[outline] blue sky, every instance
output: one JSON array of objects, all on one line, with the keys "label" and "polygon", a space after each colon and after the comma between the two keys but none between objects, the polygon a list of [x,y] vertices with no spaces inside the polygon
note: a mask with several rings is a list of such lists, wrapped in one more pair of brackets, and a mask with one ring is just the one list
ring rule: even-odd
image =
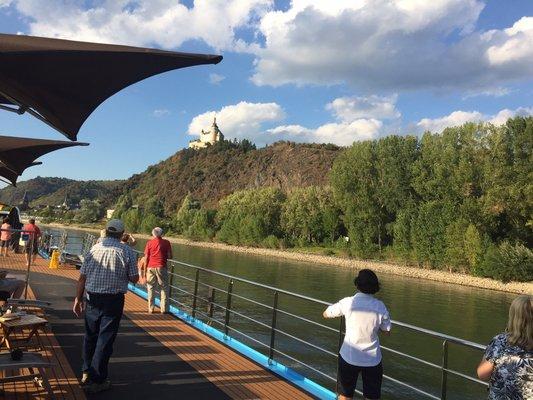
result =
[{"label": "blue sky", "polygon": [[[72,0],[0,0],[0,31],[90,41],[127,44],[183,51],[223,54],[223,62],[215,66],[203,66],[169,72],[146,80],[130,87],[109,99],[96,110],[81,129],[79,140],[91,143],[89,147],[67,149],[42,158],[43,165],[31,168],[22,176],[22,180],[38,176],[62,176],[77,179],[111,179],[126,178],[166,158],[182,148],[203,128],[207,128],[215,115],[226,138],[247,138],[261,145],[284,139],[305,142],[331,142],[346,146],[355,141],[395,134],[419,134],[427,129],[435,131],[468,121],[486,121],[498,124],[510,116],[533,114],[533,2],[529,0],[371,0],[296,0],[292,2],[265,0],[137,0],[76,1]],[[60,134],[31,117],[2,112],[0,116],[0,135],[63,139]]]}]

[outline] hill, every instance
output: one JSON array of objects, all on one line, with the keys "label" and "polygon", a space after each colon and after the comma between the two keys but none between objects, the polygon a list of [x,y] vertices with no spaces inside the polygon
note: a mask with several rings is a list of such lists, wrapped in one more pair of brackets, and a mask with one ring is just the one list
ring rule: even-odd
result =
[{"label": "hill", "polygon": [[78,181],[64,178],[50,177],[39,177],[26,181],[19,182],[17,187],[9,186],[0,190],[0,201],[9,204],[20,204],[26,191],[31,208],[41,205],[49,205],[54,206],[62,204],[67,195],[70,203],[76,204],[83,199],[100,200],[105,206],[109,206],[113,205],[121,190],[121,185],[124,181]]},{"label": "hill", "polygon": [[226,141],[201,150],[183,149],[164,161],[149,167],[143,173],[134,175],[126,181],[79,181],[63,178],[38,177],[27,181],[20,182],[16,188],[10,186],[0,190],[0,201],[10,204],[19,204],[26,190],[31,206],[62,204],[67,194],[71,203],[77,203],[82,199],[98,199],[106,206],[112,206],[121,194],[129,193],[135,203],[142,204],[153,198],[162,200],[166,213],[173,214],[181,204],[186,195],[190,194],[207,207],[215,207],[220,199],[237,190],[260,187],[277,187],[286,192],[292,188],[327,184],[328,173],[339,151],[338,147],[332,145],[298,144],[291,142],[279,142],[257,150],[250,142],[244,141],[240,144]]},{"label": "hill", "polygon": [[315,185],[327,185],[328,175],[334,160],[340,151],[338,147],[332,145],[298,144],[291,142],[279,142],[257,150],[252,146],[225,142],[200,150],[184,149],[158,164],[149,167],[145,172],[133,176],[124,183],[124,191],[130,193],[134,202],[142,204],[150,199],[157,198],[163,201],[165,212],[170,215],[178,209],[187,194],[200,201],[203,206],[215,208],[219,200],[237,190],[261,187],[275,187],[288,192],[291,188]]}]

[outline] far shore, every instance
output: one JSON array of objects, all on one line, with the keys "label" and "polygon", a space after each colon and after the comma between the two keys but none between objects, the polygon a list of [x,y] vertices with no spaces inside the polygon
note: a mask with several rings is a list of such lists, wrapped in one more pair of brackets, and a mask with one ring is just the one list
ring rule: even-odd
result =
[{"label": "far shore", "polygon": [[[488,278],[477,277],[460,273],[420,268],[379,261],[369,261],[314,254],[285,250],[250,247],[231,245],[218,242],[202,242],[176,237],[164,237],[172,243],[236,252],[258,256],[282,258],[295,261],[314,263],[359,270],[365,268],[369,268],[377,272],[415,278],[474,287],[512,293],[525,294],[533,294],[533,282],[511,282],[505,283]],[[51,223],[45,225],[59,228],[80,230],[90,232],[99,235],[100,229],[90,228],[73,225],[66,225]],[[134,234],[135,238],[150,239],[151,235],[141,234]]]}]

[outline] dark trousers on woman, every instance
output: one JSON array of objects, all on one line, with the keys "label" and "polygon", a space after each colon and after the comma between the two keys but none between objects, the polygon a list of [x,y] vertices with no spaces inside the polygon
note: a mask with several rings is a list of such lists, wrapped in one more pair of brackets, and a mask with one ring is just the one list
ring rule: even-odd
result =
[{"label": "dark trousers on woman", "polygon": [[101,383],[107,379],[108,373],[108,363],[113,351],[113,346],[119,327],[124,305],[124,294],[104,294],[88,293],[87,296],[85,312],[85,333],[83,349],[83,361],[82,372],[88,372],[92,382]]}]

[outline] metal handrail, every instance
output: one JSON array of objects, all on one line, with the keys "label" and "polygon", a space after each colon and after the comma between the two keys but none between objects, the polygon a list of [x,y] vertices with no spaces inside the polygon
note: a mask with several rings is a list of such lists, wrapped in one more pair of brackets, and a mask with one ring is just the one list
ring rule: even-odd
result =
[{"label": "metal handrail", "polygon": [[[486,386],[487,383],[447,367],[448,349],[448,342],[477,350],[485,351],[485,346],[477,343],[398,321],[392,320],[392,324],[436,339],[443,340],[443,365],[438,365],[408,354],[382,346],[384,350],[393,352],[398,355],[431,367],[440,370],[442,374],[441,389],[441,396],[438,397],[419,388],[386,375],[383,377],[396,384],[432,399],[446,400],[447,396],[447,375],[449,374]],[[282,289],[256,282],[243,278],[197,266],[172,259],[169,264],[185,267],[195,271],[198,278],[198,271],[227,279],[231,282],[240,282],[272,292],[276,295],[281,294],[325,306],[331,305],[331,303]],[[337,354],[276,328],[271,328],[271,342],[269,356],[272,360],[274,353],[280,354],[305,367],[323,376],[327,375],[302,361],[295,358],[274,348],[274,333],[281,333],[305,345],[332,356],[337,356]],[[273,310],[275,314],[280,313],[331,331],[338,331],[330,327],[275,307],[270,306],[243,296],[234,294],[212,285],[206,285],[229,296],[233,296]],[[192,279],[169,270],[170,275],[192,281]],[[268,327],[265,323],[249,317],[245,318],[263,327]],[[225,310],[227,315],[233,312],[221,306],[214,305]],[[226,334],[228,329],[226,322],[225,327]],[[249,339],[249,336],[239,332]],[[265,347],[265,343],[259,342]],[[337,380],[333,377],[329,376],[333,380]],[[206,298],[201,300],[208,301]]]},{"label": "metal handrail", "polygon": [[[169,276],[185,280],[194,284],[194,294],[173,284],[171,288],[190,296],[193,302],[192,307],[170,296],[170,301],[191,310],[193,318],[196,314],[203,316],[210,322],[214,321],[222,327],[225,335],[232,331],[263,347],[268,349],[269,360],[273,362],[275,354],[285,357],[332,381],[336,381],[336,377],[330,375],[276,348],[276,334],[282,334],[304,345],[333,357],[338,357],[338,354],[282,330],[276,326],[278,313],[313,325],[332,332],[338,332],[341,339],[344,332],[341,325],[339,330],[277,307],[279,294],[324,306],[330,306],[331,303],[304,295],[217,271],[176,260],[169,260],[169,265],[173,267],[183,267],[195,273],[193,278],[176,273],[173,268],[169,268]],[[486,383],[448,367],[448,348],[450,343],[481,351],[485,350],[485,346],[477,343],[398,321],[392,320],[392,324],[442,341],[442,363],[439,365],[385,346],[381,346],[383,350],[441,371],[441,392],[439,397],[419,388],[386,375],[385,379],[431,399],[443,400],[447,399],[447,380],[448,374],[465,379],[470,382],[486,385]],[[272,320],[270,325],[246,315],[232,308],[232,297],[260,306],[270,311]],[[231,314],[240,317],[261,327],[270,329],[270,343],[266,344],[231,325]],[[274,295],[273,305],[269,305],[233,292],[234,285],[237,281],[254,287],[263,289]],[[226,289],[209,284],[201,281],[201,273],[222,278],[228,283]],[[211,292],[209,299],[198,294],[198,286],[207,287]],[[215,303],[215,292],[224,293],[226,305]],[[220,321],[212,316],[215,308],[224,312],[224,321]],[[198,300],[208,303],[209,311],[206,313],[198,309]]]}]

